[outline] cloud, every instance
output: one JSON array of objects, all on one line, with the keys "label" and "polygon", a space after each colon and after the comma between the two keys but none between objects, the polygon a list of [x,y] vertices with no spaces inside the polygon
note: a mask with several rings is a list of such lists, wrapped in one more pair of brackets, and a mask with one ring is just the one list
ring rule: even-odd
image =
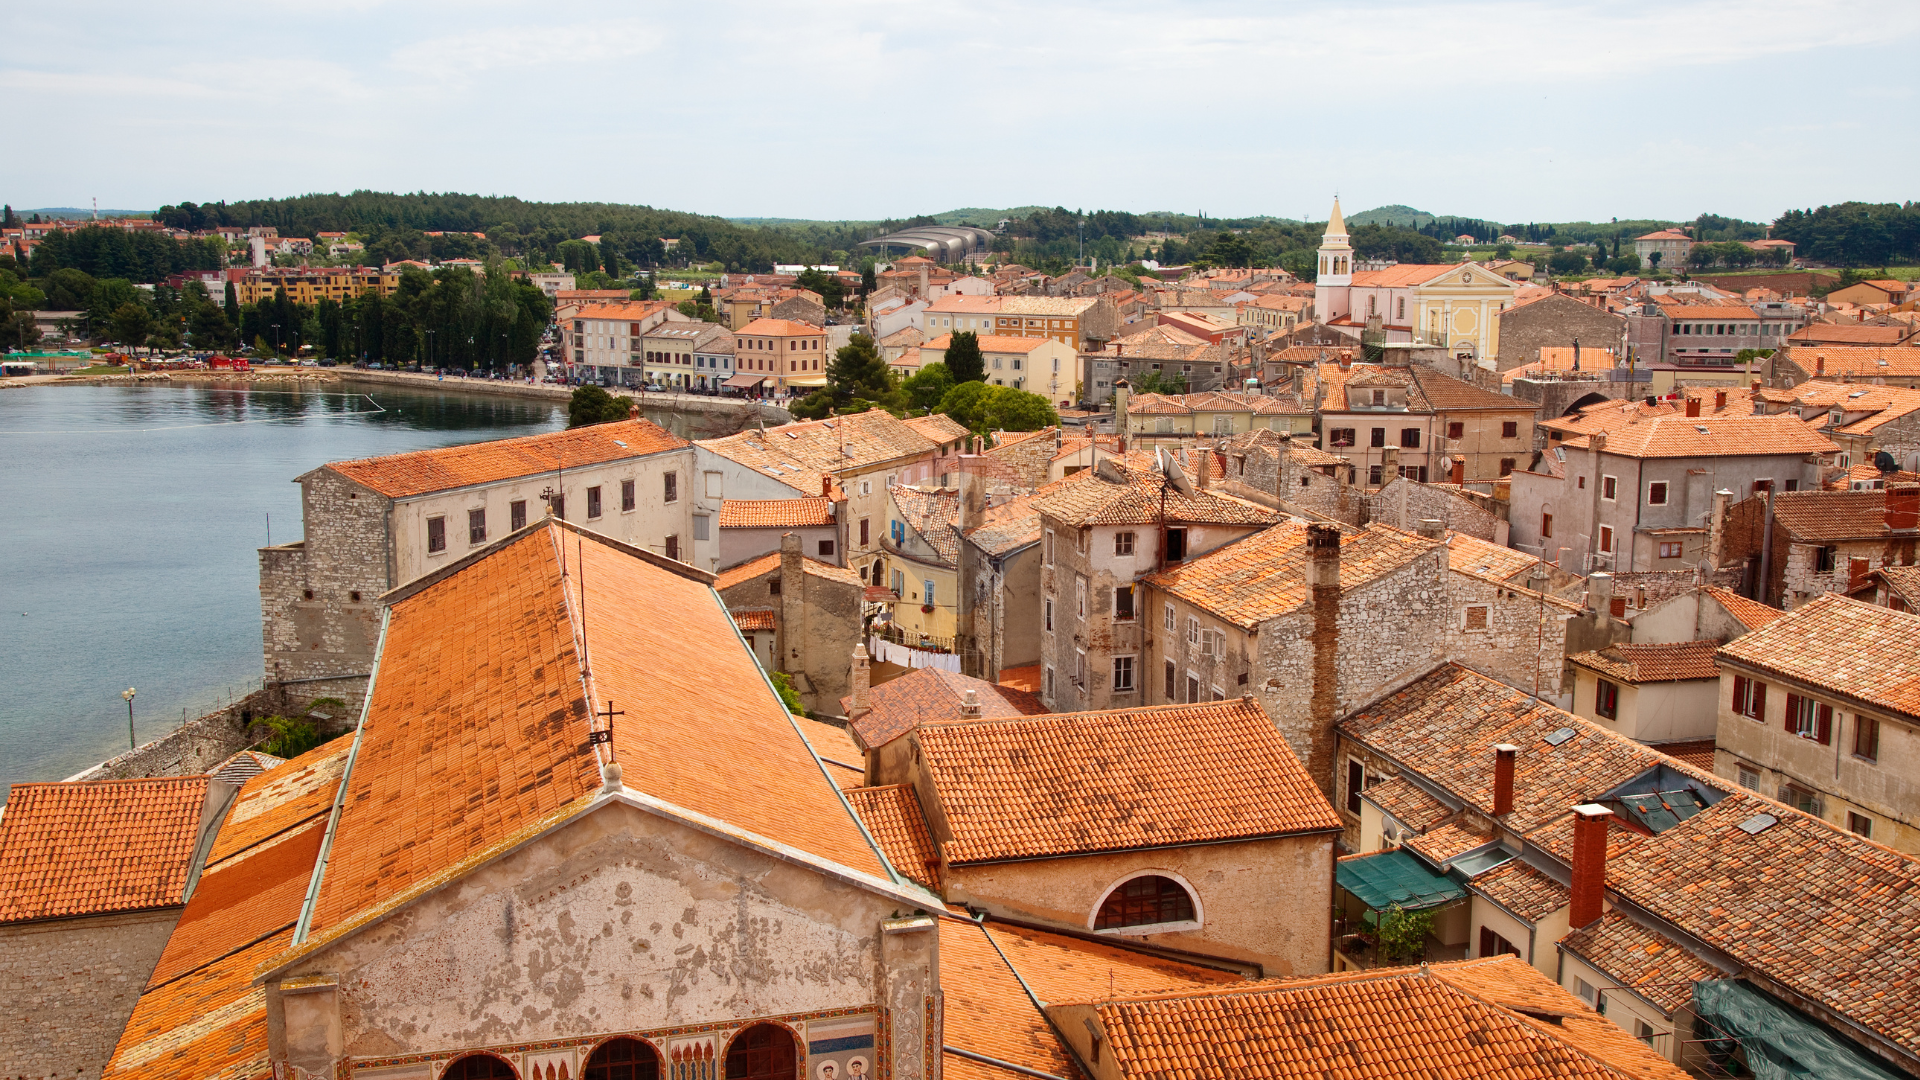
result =
[{"label": "cloud", "polygon": [[656,24],[629,18],[554,25],[493,27],[406,44],[391,51],[387,62],[392,70],[439,79],[463,80],[499,71],[565,65],[578,74],[596,64],[642,55],[655,49],[661,40]]}]

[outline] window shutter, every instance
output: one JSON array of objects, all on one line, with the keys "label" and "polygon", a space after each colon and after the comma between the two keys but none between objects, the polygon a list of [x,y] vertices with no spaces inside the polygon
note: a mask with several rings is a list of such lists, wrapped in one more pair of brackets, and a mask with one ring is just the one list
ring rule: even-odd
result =
[{"label": "window shutter", "polygon": [[1791,733],[1798,733],[1798,718],[1800,699],[1798,695],[1788,694],[1784,724],[1785,729]]},{"label": "window shutter", "polygon": [[1817,739],[1823,745],[1830,745],[1832,738],[1833,716],[1833,709],[1831,705],[1821,704],[1817,706]]},{"label": "window shutter", "polygon": [[1733,680],[1732,701],[1732,709],[1737,715],[1742,714],[1745,706],[1747,685],[1748,680],[1744,677],[1736,675]]},{"label": "window shutter", "polygon": [[1753,708],[1752,715],[1756,718],[1764,720],[1767,684],[1756,680],[1753,684]]}]

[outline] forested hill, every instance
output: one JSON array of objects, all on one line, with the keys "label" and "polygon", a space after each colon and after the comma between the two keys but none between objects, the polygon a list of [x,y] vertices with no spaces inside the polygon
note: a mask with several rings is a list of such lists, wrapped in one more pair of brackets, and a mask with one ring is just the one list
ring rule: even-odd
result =
[{"label": "forested hill", "polygon": [[508,197],[426,192],[407,194],[357,191],[350,194],[312,194],[288,198],[162,206],[155,217],[176,228],[205,229],[221,225],[276,227],[281,235],[311,237],[322,232],[356,232],[364,235],[391,232],[482,232],[503,255],[549,255],[561,242],[598,234],[631,251],[628,261],[651,262],[643,250],[666,238],[679,239],[690,257],[744,268],[767,269],[775,262],[816,262],[828,253],[793,232],[745,227],[717,217],[617,203],[543,203]]}]

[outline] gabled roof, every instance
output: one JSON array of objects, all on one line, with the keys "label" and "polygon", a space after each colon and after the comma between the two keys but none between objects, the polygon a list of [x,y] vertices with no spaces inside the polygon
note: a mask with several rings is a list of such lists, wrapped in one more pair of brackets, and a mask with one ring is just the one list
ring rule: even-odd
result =
[{"label": "gabled roof", "polygon": [[888,462],[930,454],[937,449],[937,443],[880,408],[824,420],[798,422],[701,441],[697,445],[806,492],[818,492],[821,475],[854,473]]},{"label": "gabled roof", "polygon": [[1830,491],[1820,490],[1781,492],[1774,495],[1774,514],[1777,522],[1786,529],[1794,539],[1804,541],[1882,539],[1893,534],[1886,521],[1889,488],[1859,491]]},{"label": "gabled roof", "polygon": [[1009,315],[1071,317],[1080,316],[1100,303],[1101,297],[1053,297],[1010,296],[1001,298],[1000,312]]},{"label": "gabled roof", "polygon": [[1469,881],[1466,886],[1527,923],[1536,923],[1548,914],[1568,905],[1570,896],[1568,888],[1519,859],[1513,859]]},{"label": "gabled roof", "polygon": [[[1825,455],[1837,452],[1839,448],[1792,415],[1778,414],[1765,416],[1738,416],[1694,417],[1663,415],[1616,427],[1609,431],[1603,453],[1634,458],[1679,458],[1723,456],[1804,455]],[[1591,436],[1567,439],[1563,445],[1570,449],[1587,449]]]},{"label": "gabled roof", "polygon": [[1720,673],[1713,656],[1721,644],[1717,639],[1675,643],[1651,644],[1614,644],[1600,650],[1572,654],[1567,657],[1568,662],[1590,669],[1610,678],[1634,685],[1660,682],[1717,679]]},{"label": "gabled roof", "polygon": [[1021,496],[999,506],[989,508],[982,513],[979,524],[965,534],[965,539],[990,557],[999,557],[1040,540],[1042,528],[1039,514],[1032,508],[1030,496]]},{"label": "gabled roof", "polygon": [[333,463],[324,467],[380,494],[399,498],[640,457],[690,445],[646,419],[631,419],[550,433]]},{"label": "gabled roof", "polygon": [[[1227,985],[1220,988],[1113,997],[1088,1002],[1123,1077],[1179,1077],[1185,1080],[1254,1080],[1304,1078],[1497,1077],[1507,1080],[1634,1079],[1681,1080],[1688,1075],[1515,956],[1502,957]],[[1081,1002],[1066,1002],[1055,1009],[1080,1011]]]},{"label": "gabled roof", "polygon": [[[851,721],[851,727],[861,746],[874,750],[925,724],[959,719],[966,692],[974,691],[984,719],[1006,718],[1047,713],[1045,705],[1033,693],[936,668],[921,668],[872,688],[869,692],[870,712]],[[843,713],[850,708],[851,698],[840,699]]]},{"label": "gabled roof", "polygon": [[1782,351],[1779,358],[1792,362],[1810,375],[1819,372],[1821,378],[1829,379],[1890,377],[1909,378],[1920,377],[1920,346],[1831,345],[1793,344],[1790,337],[1788,347]]},{"label": "gabled roof", "polygon": [[909,418],[903,421],[909,427],[930,440],[942,444],[958,441],[969,434],[968,429],[943,413],[932,413],[926,416]]},{"label": "gabled roof", "polygon": [[[1142,578],[1145,583],[1248,630],[1300,608],[1312,598],[1306,578],[1308,525],[1291,519],[1220,548],[1201,557]],[[1372,527],[1342,535],[1340,569],[1342,590],[1352,590],[1381,575],[1400,568],[1438,547],[1437,542],[1386,527]]]},{"label": "gabled roof", "polygon": [[1402,825],[1416,832],[1424,832],[1438,825],[1452,814],[1452,810],[1443,802],[1404,777],[1395,776],[1363,789],[1361,797],[1375,805]]},{"label": "gabled roof", "polygon": [[1262,708],[1249,698],[1230,701],[925,725],[916,736],[945,819],[954,834],[945,849],[950,864],[1038,858],[1318,832],[1341,828],[1339,819]]},{"label": "gabled roof", "polygon": [[[1793,332],[1786,340],[1788,346],[1797,347],[1820,343],[1865,346],[1898,346],[1914,335],[1912,327],[1847,324],[1811,323]],[[1834,374],[1829,360],[1828,374]]]},{"label": "gabled roof", "polygon": [[1407,391],[1407,413],[1488,410],[1533,412],[1537,406],[1497,392],[1483,389],[1428,369],[1412,366],[1403,368],[1370,364],[1353,364],[1343,371],[1337,363],[1318,364],[1315,374],[1326,390],[1322,409],[1331,412],[1355,411],[1355,407],[1349,403],[1346,388],[1350,385],[1361,388],[1400,387]]},{"label": "gabled roof", "polygon": [[1719,652],[1720,657],[1920,720],[1920,615],[1892,610],[1828,593],[1728,643]]},{"label": "gabled roof", "polygon": [[1143,524],[1165,521],[1174,524],[1205,524],[1265,526],[1279,520],[1279,514],[1255,504],[1209,491],[1196,490],[1190,496],[1155,471],[1134,468],[1103,458],[1100,467],[1076,472],[1037,491],[1032,499],[1035,510],[1073,526]]},{"label": "gabled roof", "polygon": [[941,562],[957,568],[959,552],[959,491],[951,489],[925,490],[897,485],[889,489],[889,494],[905,525],[933,548]]},{"label": "gabled roof", "polygon": [[896,871],[932,890],[940,889],[939,853],[927,826],[917,797],[911,785],[897,784],[874,787],[857,787],[846,790],[847,798]]},{"label": "gabled roof", "polygon": [[805,497],[793,499],[769,500],[724,500],[718,518],[719,528],[792,528],[830,526],[835,523],[831,500],[825,497]]},{"label": "gabled roof", "polygon": [[[1054,343],[1050,338],[1005,335],[980,334],[977,338],[978,347],[983,354],[1010,354],[1025,355]],[[923,348],[929,350],[946,350],[952,347],[953,334],[949,331],[923,343]]]},{"label": "gabled roof", "polygon": [[188,884],[210,786],[207,776],[56,783],[15,783],[0,819],[0,923],[134,911],[182,904]]},{"label": "gabled roof", "polygon": [[[713,585],[716,590],[723,591],[741,583],[780,569],[781,553],[774,552],[727,569],[716,576]],[[857,587],[863,585],[856,571],[803,555],[802,569],[804,573],[837,583]]]},{"label": "gabled roof", "polygon": [[764,317],[754,319],[735,332],[736,337],[748,336],[787,337],[822,335],[825,331],[820,327],[810,323],[781,319]]},{"label": "gabled roof", "polygon": [[[629,716],[613,726],[610,750],[630,765],[625,784],[645,795],[866,874],[885,877],[873,849],[736,633],[705,575],[562,523],[551,522],[513,537],[394,598],[356,749],[310,916],[315,934],[354,924],[529,829],[585,808],[602,785],[595,747],[586,741],[594,713],[612,702]],[[685,663],[688,642],[712,642],[697,665]],[[739,769],[742,746],[755,748],[751,774]],[[583,664],[580,641],[589,641],[590,670]]]},{"label": "gabled roof", "polygon": [[1763,626],[1785,615],[1784,611],[1761,603],[1719,586],[1702,586],[1704,592],[1724,608],[1733,617],[1749,630]]},{"label": "gabled roof", "polygon": [[1352,288],[1385,288],[1418,286],[1433,280],[1450,270],[1456,269],[1458,264],[1426,264],[1405,263],[1379,270],[1361,270],[1351,274]]},{"label": "gabled roof", "polygon": [[1623,986],[1670,1015],[1690,1002],[1693,982],[1722,978],[1726,973],[1704,961],[1666,935],[1633,920],[1620,911],[1612,911],[1587,927],[1577,928],[1560,940],[1560,946],[1622,982]]}]

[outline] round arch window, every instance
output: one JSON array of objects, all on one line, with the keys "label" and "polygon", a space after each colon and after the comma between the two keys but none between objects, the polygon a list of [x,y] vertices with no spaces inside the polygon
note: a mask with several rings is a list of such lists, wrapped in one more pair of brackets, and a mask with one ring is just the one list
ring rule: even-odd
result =
[{"label": "round arch window", "polygon": [[652,1046],[639,1040],[626,1037],[615,1037],[601,1044],[588,1059],[581,1074],[581,1080],[658,1080],[661,1072],[659,1056]]},{"label": "round arch window", "polygon": [[453,1061],[442,1075],[441,1080],[517,1080],[517,1075],[511,1065],[504,1060],[491,1054],[472,1054]]},{"label": "round arch window", "polygon": [[793,1034],[785,1028],[774,1024],[754,1024],[736,1036],[729,1045],[725,1061],[725,1076],[730,1080],[793,1080],[796,1074],[798,1056]]},{"label": "round arch window", "polygon": [[1196,920],[1196,908],[1192,895],[1178,881],[1162,876],[1150,875],[1131,879],[1111,892],[1103,903],[1095,919],[1094,930],[1115,929],[1164,923],[1191,922]]}]

